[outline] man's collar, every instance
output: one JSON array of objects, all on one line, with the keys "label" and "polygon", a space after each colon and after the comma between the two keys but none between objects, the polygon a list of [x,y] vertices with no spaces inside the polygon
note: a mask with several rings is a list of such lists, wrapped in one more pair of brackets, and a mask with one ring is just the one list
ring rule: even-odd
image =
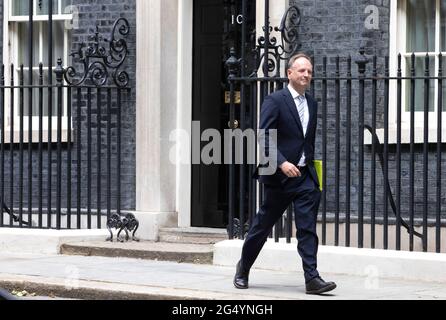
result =
[{"label": "man's collar", "polygon": [[[302,96],[290,85],[292,84],[288,84],[288,89],[290,92],[294,100],[298,98],[300,96]],[[305,99],[305,94],[304,97]]]}]

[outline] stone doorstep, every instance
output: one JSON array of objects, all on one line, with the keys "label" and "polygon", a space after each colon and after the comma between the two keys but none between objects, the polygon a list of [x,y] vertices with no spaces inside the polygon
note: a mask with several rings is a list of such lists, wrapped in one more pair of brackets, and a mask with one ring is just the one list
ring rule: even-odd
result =
[{"label": "stone doorstep", "polygon": [[176,243],[205,244],[214,244],[228,239],[226,230],[222,229],[200,228],[160,228],[159,233],[159,242]]},{"label": "stone doorstep", "polygon": [[182,263],[209,264],[213,264],[213,246],[209,244],[195,244],[173,243],[151,242],[146,241],[140,242],[128,242],[124,243],[116,242],[102,242],[96,241],[94,242],[84,242],[64,244],[61,247],[60,254],[67,255],[93,256],[114,257],[121,257],[139,259],[177,262]]},{"label": "stone doorstep", "polygon": [[200,228],[161,228],[159,234],[159,242],[148,241],[134,242],[131,241],[122,243],[118,242],[92,241],[73,243],[66,243],[61,245],[60,253],[66,255],[98,256],[111,257],[121,257],[141,259],[178,262],[178,263],[213,264],[213,244],[223,241],[228,239],[226,230],[222,229]]},{"label": "stone doorstep", "polygon": [[[105,240],[109,235],[108,230],[61,230],[15,229],[2,228],[0,232],[0,249],[4,252],[15,252],[19,250],[24,253],[45,254],[57,254],[90,256],[123,257],[152,260],[171,261],[182,263],[213,264],[213,248],[212,244],[227,239],[224,233],[217,234],[218,241],[208,230],[185,229],[175,230],[175,234],[179,236],[178,241],[171,241],[167,243],[146,241],[136,242],[131,241],[123,243],[117,242],[106,242]],[[188,236],[181,237],[182,233]]]}]

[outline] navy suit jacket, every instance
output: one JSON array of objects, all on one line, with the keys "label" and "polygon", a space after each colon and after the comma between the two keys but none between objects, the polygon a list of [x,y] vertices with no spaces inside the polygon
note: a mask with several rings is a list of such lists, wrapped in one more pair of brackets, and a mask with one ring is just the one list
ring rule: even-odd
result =
[{"label": "navy suit jacket", "polygon": [[[287,87],[266,97],[262,105],[261,110],[259,129],[261,129],[259,136],[259,141],[261,152],[268,157],[273,150],[277,157],[277,167],[274,174],[270,175],[259,175],[259,167],[267,167],[269,164],[261,164],[257,169],[254,177],[259,179],[261,183],[278,186],[286,185],[287,180],[296,178],[288,178],[279,167],[282,164],[287,161],[297,166],[305,150],[306,164],[313,179],[318,186],[317,174],[313,164],[317,123],[317,102],[307,93],[306,97],[310,115],[306,136],[304,136],[303,129],[295,102]],[[268,129],[277,129],[277,145],[270,143],[268,137]]]}]

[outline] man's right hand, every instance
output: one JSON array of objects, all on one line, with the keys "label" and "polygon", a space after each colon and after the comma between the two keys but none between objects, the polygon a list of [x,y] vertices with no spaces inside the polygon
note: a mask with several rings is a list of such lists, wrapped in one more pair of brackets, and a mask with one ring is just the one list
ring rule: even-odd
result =
[{"label": "man's right hand", "polygon": [[298,168],[291,163],[289,162],[284,162],[280,167],[280,168],[284,174],[288,177],[293,178],[302,176],[301,175],[301,173]]}]

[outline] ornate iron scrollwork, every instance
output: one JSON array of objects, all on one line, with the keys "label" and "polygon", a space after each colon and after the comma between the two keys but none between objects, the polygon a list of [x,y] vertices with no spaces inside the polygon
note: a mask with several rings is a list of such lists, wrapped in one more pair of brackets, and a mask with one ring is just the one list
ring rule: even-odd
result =
[{"label": "ornate iron scrollwork", "polygon": [[[129,241],[130,238],[129,233],[132,232],[132,240],[139,242],[139,239],[134,236],[139,226],[139,222],[132,213],[128,213],[122,216],[114,212],[108,220],[107,224],[107,228],[110,233],[110,237],[105,240],[113,242],[113,233],[111,229],[119,230],[116,237],[119,242]],[[126,234],[124,238],[120,237],[123,230]]]},{"label": "ornate iron scrollwork", "polygon": [[0,214],[7,213],[15,223],[19,223],[19,222],[24,225],[29,226],[31,227],[32,223],[23,220],[18,216],[12,213],[10,209],[9,209],[5,203],[3,203],[3,206],[1,210],[0,209]]},{"label": "ornate iron scrollwork", "polygon": [[[71,55],[75,61],[79,61],[83,66],[83,73],[79,73],[73,66],[68,67],[64,72],[64,78],[67,83],[72,86],[78,86],[82,84],[88,79],[96,86],[101,86],[106,85],[111,77],[115,85],[119,87],[126,87],[129,82],[129,76],[127,72],[120,70],[128,55],[128,48],[125,39],[129,34],[130,30],[129,22],[124,18],[120,18],[114,24],[110,39],[103,38],[99,32],[99,27],[97,24],[95,34],[93,37],[93,42],[89,45],[82,43],[77,51],[72,52]],[[101,43],[102,41],[108,43],[108,51]]]},{"label": "ornate iron scrollwork", "polygon": [[[267,25],[263,27],[264,35],[258,38],[256,51],[254,54],[257,58],[257,70],[259,70],[263,63],[263,70],[265,74],[275,72],[275,76],[279,77],[281,61],[287,61],[292,56],[297,53],[301,46],[299,39],[299,28],[301,21],[301,16],[299,8],[296,6],[290,6],[283,16],[280,26],[274,28],[268,25],[268,21],[266,21]],[[271,36],[273,31],[280,32],[281,40],[280,44],[275,36]],[[257,73],[256,71],[252,73],[254,77]]]},{"label": "ornate iron scrollwork", "polygon": [[274,29],[281,33],[282,43],[279,47],[280,52],[280,56],[284,59],[284,55],[290,57],[297,53],[301,46],[299,42],[299,28],[301,20],[301,16],[300,11],[297,6],[291,6],[286,12],[283,17],[281,23],[280,27]]},{"label": "ornate iron scrollwork", "polygon": [[[241,229],[242,228],[240,220],[238,218],[234,218],[233,220],[233,224],[232,237],[229,238],[240,239]],[[248,232],[250,227],[248,222],[246,222],[243,226],[243,232],[244,236],[246,236]],[[229,229],[229,225],[227,228],[227,232],[230,237],[231,235]]]}]

